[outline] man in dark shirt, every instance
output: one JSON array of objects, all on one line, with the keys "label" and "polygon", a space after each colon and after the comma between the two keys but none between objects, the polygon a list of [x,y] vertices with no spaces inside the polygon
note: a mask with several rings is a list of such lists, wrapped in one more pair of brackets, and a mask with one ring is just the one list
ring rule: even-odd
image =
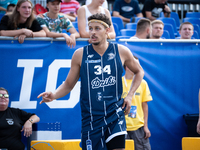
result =
[{"label": "man in dark shirt", "polygon": [[139,5],[137,1],[135,0],[116,0],[114,4],[113,11],[113,16],[118,17],[120,17],[123,21],[124,22],[128,23],[128,21],[129,23],[131,19],[135,14],[138,17],[143,17],[143,16],[139,7]]},{"label": "man in dark shirt", "polygon": [[170,9],[167,4],[167,0],[146,0],[144,4],[144,6],[142,12],[144,17],[148,18],[152,21],[159,17],[160,17],[160,13],[163,12],[165,16],[166,17],[170,17],[171,10]]}]

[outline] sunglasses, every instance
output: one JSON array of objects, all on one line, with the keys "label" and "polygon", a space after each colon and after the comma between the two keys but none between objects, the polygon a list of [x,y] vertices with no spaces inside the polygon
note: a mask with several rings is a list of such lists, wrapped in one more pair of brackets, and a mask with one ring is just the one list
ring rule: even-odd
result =
[{"label": "sunglasses", "polygon": [[0,94],[0,97],[1,99],[4,95],[4,98],[9,98],[9,95],[7,94]]}]

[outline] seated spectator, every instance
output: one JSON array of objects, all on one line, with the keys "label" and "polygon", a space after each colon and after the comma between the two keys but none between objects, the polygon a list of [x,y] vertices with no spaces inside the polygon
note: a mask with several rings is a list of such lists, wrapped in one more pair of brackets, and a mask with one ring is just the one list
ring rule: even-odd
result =
[{"label": "seated spectator", "polygon": [[142,11],[144,17],[148,18],[152,21],[159,17],[160,17],[160,13],[163,12],[165,16],[166,17],[170,17],[171,10],[170,9],[168,5],[167,4],[167,0],[146,0],[144,3],[144,5]]},{"label": "seated spectator", "polygon": [[155,20],[151,22],[152,29],[152,33],[150,38],[153,39],[161,39],[161,38],[163,34],[164,23],[160,20]]},{"label": "seated spectator", "polygon": [[[101,0],[93,0],[89,5],[85,5],[79,8],[78,13],[78,27],[81,38],[88,38],[90,37],[89,34],[88,20],[87,18],[92,15],[97,13],[101,13],[106,14],[109,18],[111,20],[111,16],[109,10],[106,9],[102,7],[103,1]],[[112,20],[111,23],[110,30],[108,34],[108,38],[113,39],[115,39],[115,35],[116,36],[112,22]],[[90,40],[89,41],[90,43]]]},{"label": "seated spectator", "polygon": [[0,26],[0,35],[3,36],[7,36],[18,37],[18,39],[19,43],[23,43],[25,38],[28,37],[45,37],[46,35],[45,31],[43,30],[42,29],[37,21],[34,16],[32,9],[32,4],[30,0],[19,0],[12,14],[6,15],[1,19]]},{"label": "seated spectator", "polygon": [[65,14],[69,16],[69,18],[71,21],[75,21],[75,20],[77,16],[77,12],[80,7],[80,5],[78,1],[74,0],[63,0],[63,2],[61,4],[60,12]]},{"label": "seated spectator", "polygon": [[139,20],[137,24],[136,33],[133,37],[130,38],[133,39],[149,39],[151,34],[151,29],[152,31],[151,26],[151,21],[149,19],[143,18]]},{"label": "seated spectator", "polygon": [[32,124],[40,121],[40,118],[36,115],[32,113],[27,113],[27,112],[17,108],[12,108],[8,107],[9,101],[9,96],[8,91],[4,88],[0,87],[0,133],[0,149],[15,150],[23,150],[26,148],[25,147],[21,140],[21,132],[25,131],[24,132],[24,136],[29,137],[32,133]]},{"label": "seated spectator", "polygon": [[16,5],[18,1],[19,0],[0,0],[0,13],[1,13],[5,14],[7,10],[8,5],[11,4],[15,4]]},{"label": "seated spectator", "polygon": [[7,6],[7,10],[6,13],[8,13],[13,12],[14,8],[16,5],[14,4],[10,4]]},{"label": "seated spectator", "polygon": [[[102,5],[103,8],[108,9],[108,4],[107,0],[104,0],[103,4]],[[92,1],[93,0],[86,0],[85,5],[89,5]]]},{"label": "seated spectator", "polygon": [[189,22],[185,22],[181,24],[179,29],[180,39],[191,39],[194,32],[194,28],[192,24]]},{"label": "seated spectator", "polygon": [[143,16],[139,7],[138,1],[134,0],[116,0],[114,3],[113,12],[113,16],[118,17],[120,17],[123,21],[125,23],[129,23],[130,21],[135,22],[134,16],[136,15],[138,17],[143,17]]},{"label": "seated spectator", "polygon": [[[71,47],[76,45],[76,38],[79,38],[80,36],[79,34],[73,26],[73,25],[70,20],[63,15],[61,15],[59,14],[60,8],[61,0],[47,0],[47,7],[49,10],[49,11],[43,14],[38,15],[37,19],[39,23],[43,29],[46,33],[47,37],[53,37],[55,38],[60,37],[64,37],[66,41],[67,45]],[[65,33],[62,33],[63,29],[70,32],[71,34],[70,36]]]}]

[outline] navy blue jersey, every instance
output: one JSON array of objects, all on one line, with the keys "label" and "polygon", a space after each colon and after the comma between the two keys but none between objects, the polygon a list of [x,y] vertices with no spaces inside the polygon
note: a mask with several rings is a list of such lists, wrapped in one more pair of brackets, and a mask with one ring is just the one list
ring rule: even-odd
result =
[{"label": "navy blue jersey", "polygon": [[121,60],[119,55],[118,48],[117,44],[109,43],[109,45],[103,56],[101,56],[93,49],[92,45],[85,46],[83,52],[82,62],[80,71],[81,83],[81,94],[80,99],[82,115],[82,130],[87,131],[92,130],[101,126],[103,126],[111,122],[115,119],[117,119],[116,107],[114,105],[120,100],[122,92],[122,78],[123,68]]}]

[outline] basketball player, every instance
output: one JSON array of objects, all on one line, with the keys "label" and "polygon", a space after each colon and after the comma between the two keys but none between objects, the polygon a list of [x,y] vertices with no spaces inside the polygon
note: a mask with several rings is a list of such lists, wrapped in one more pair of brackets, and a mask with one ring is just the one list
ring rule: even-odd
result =
[{"label": "basketball player", "polygon": [[[50,102],[64,96],[70,92],[80,77],[81,79],[81,93],[80,97],[82,120],[82,150],[125,150],[125,136],[126,132],[125,115],[129,113],[131,105],[132,97],[134,93],[140,84],[144,75],[143,69],[142,68],[133,57],[132,53],[127,47],[107,42],[107,36],[111,23],[109,18],[104,14],[96,14],[88,17],[89,33],[92,44],[76,50],[72,57],[71,68],[65,81],[57,89],[54,93],[48,92],[41,93],[38,98],[42,96],[43,100],[39,103]],[[126,98],[121,99],[122,93],[122,74],[124,65],[134,72],[135,78],[133,81],[132,86]]]}]

